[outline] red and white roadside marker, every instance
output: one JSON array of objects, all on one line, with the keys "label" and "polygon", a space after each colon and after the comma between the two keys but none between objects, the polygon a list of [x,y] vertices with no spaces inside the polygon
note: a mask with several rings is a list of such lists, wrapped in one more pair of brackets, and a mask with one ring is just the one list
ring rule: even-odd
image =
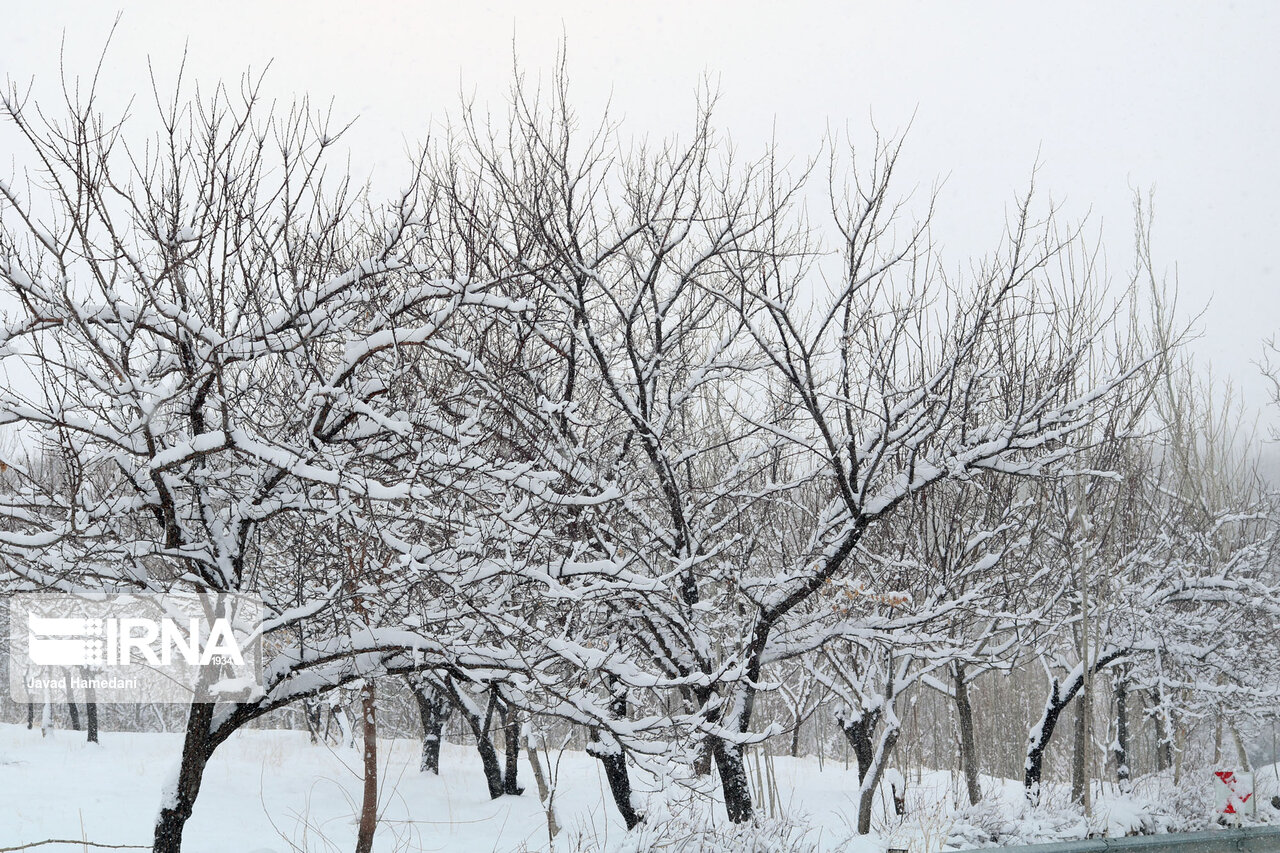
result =
[{"label": "red and white roadside marker", "polygon": [[1214,772],[1215,812],[1220,815],[1232,816],[1237,820],[1245,815],[1256,816],[1256,798],[1254,794],[1254,777],[1252,773],[1221,770]]}]

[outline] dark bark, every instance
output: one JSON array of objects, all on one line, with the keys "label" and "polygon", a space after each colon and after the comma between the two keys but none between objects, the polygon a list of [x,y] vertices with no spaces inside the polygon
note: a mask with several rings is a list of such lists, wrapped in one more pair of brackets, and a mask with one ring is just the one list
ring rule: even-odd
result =
[{"label": "dark bark", "polygon": [[[243,726],[273,711],[281,709],[297,699],[279,701],[243,703],[227,708],[216,730],[211,729],[214,713],[214,703],[203,701],[193,703],[189,712],[181,762],[176,787],[166,797],[156,821],[153,853],[180,853],[183,827],[190,816],[201,785],[204,770],[215,748]],[[492,768],[497,779],[496,794],[491,781],[491,796],[501,796],[501,773],[495,752],[489,743],[490,758],[485,765]],[[388,668],[386,675],[409,675],[408,671]],[[200,684],[196,695],[207,696],[208,684]],[[342,686],[346,681],[326,685],[326,690]]]},{"label": "dark bark", "polygon": [[490,691],[490,700],[483,718],[472,710],[464,700],[450,679],[443,682],[453,704],[462,715],[464,720],[476,739],[476,747],[481,759],[489,795],[494,800],[504,795],[504,784],[502,767],[490,736],[491,723],[498,703],[497,691]]},{"label": "dark bark", "polygon": [[856,717],[838,717],[838,722],[856,758],[859,784],[858,833],[864,835],[870,833],[870,824],[875,792],[887,763],[887,757],[895,747],[900,733],[896,727],[884,733],[878,754],[875,737],[882,715],[880,710],[864,711]]},{"label": "dark bark", "polygon": [[1157,758],[1158,770],[1163,771],[1169,770],[1173,765],[1173,746],[1171,741],[1165,740],[1161,742],[1157,752]]},{"label": "dark bark", "polygon": [[322,737],[323,709],[318,699],[309,698],[302,700],[304,719],[308,729],[310,741],[312,745],[318,744]]},{"label": "dark bark", "polygon": [[376,829],[377,815],[377,735],[376,712],[376,690],[373,682],[368,680],[363,687],[361,693],[361,713],[363,752],[363,789],[362,804],[355,848],[355,853],[372,853],[374,833]]},{"label": "dark bark", "polygon": [[885,732],[880,753],[871,760],[869,774],[860,767],[860,790],[858,820],[858,835],[869,835],[871,828],[871,820],[875,793],[887,764],[887,758],[896,746],[900,731],[897,727]]},{"label": "dark bark", "polygon": [[[875,517],[859,513],[837,548],[824,561],[821,568],[773,604],[759,611],[746,650],[746,678],[739,687],[738,710],[732,726],[744,734],[750,726],[757,686],[761,680],[763,661],[773,629],[790,611],[821,589],[823,585],[840,571]],[[732,822],[745,822],[751,818],[753,809],[740,747],[716,741],[713,745],[713,754],[721,775],[721,784]],[[703,696],[700,701],[705,707],[707,697]],[[892,509],[892,504],[885,507],[882,512]]]},{"label": "dark bark", "polygon": [[694,770],[696,774],[701,777],[710,775],[714,760],[713,754],[714,750],[713,744],[710,738],[705,738],[699,743],[697,755],[694,762]]},{"label": "dark bark", "polygon": [[70,685],[70,672],[65,672],[67,679],[67,707],[70,719],[70,726],[71,730],[80,731],[80,720],[78,708],[74,700]]},{"label": "dark bark", "polygon": [[981,792],[979,782],[979,761],[977,751],[972,707],[968,691],[968,681],[964,666],[958,663],[952,670],[959,735],[959,754],[961,766],[965,779],[968,797],[971,805],[975,805],[981,800]]},{"label": "dark bark", "polygon": [[1033,731],[1030,737],[1025,766],[1024,784],[1027,797],[1034,803],[1039,801],[1040,786],[1042,777],[1044,756],[1060,715],[1065,705],[1060,696],[1058,683],[1054,682],[1051,696],[1040,722],[1039,731]]},{"label": "dark bark", "polygon": [[[482,727],[476,735],[477,739],[477,749],[481,759],[488,792],[491,798],[496,799],[505,794],[502,768],[495,748],[485,727]],[[476,732],[475,726],[472,732]]]},{"label": "dark bark", "polygon": [[501,712],[503,721],[505,769],[503,779],[503,793],[509,795],[521,795],[524,789],[519,786],[518,781],[519,732],[520,724],[518,712],[514,708],[507,706]]},{"label": "dark bark", "polygon": [[842,730],[856,758],[859,784],[863,782],[872,764],[874,752],[873,736],[880,716],[879,711],[868,711],[853,719],[837,718]]},{"label": "dark bark", "polygon": [[98,713],[95,690],[91,687],[86,687],[84,698],[85,702],[86,729],[87,733],[87,742],[94,743],[99,743],[99,738]]},{"label": "dark bark", "polygon": [[420,713],[423,730],[422,749],[420,763],[420,771],[439,775],[439,761],[443,728],[451,712],[451,705],[443,692],[426,683],[410,684]]},{"label": "dark bark", "polygon": [[157,818],[152,853],[181,853],[183,827],[190,816],[201,785],[204,770],[214,747],[210,728],[214,710],[213,702],[202,702],[191,705],[185,733],[181,763],[175,790],[169,792]]},{"label": "dark bark", "polygon": [[477,743],[477,748],[481,758],[488,792],[491,798],[496,799],[504,794],[503,774],[496,750],[487,736],[480,738]]},{"label": "dark bark", "polygon": [[906,814],[906,810],[905,789],[900,789],[895,781],[891,786],[891,794],[896,816],[902,816]]},{"label": "dark bark", "polygon": [[[601,735],[600,730],[593,730],[592,739],[587,746],[587,752],[601,761],[614,802],[628,829],[632,829],[644,819],[635,809],[632,800],[632,791],[624,752],[621,746],[611,734]],[[625,718],[627,711],[626,693],[616,679],[611,678],[609,682],[611,691],[610,710],[613,716],[620,719]]]},{"label": "dark bark", "polygon": [[27,729],[33,729],[34,725],[34,712],[35,704],[29,702],[27,705]]},{"label": "dark bark", "polygon": [[1173,764],[1173,748],[1171,740],[1164,738],[1161,732],[1161,739],[1156,750],[1157,766],[1157,770],[1161,772],[1169,770]]},{"label": "dark bark", "polygon": [[587,752],[601,761],[614,803],[627,828],[632,829],[644,819],[635,809],[632,802],[632,792],[624,754],[614,741],[608,748],[599,740],[593,740],[587,744]]},{"label": "dark bark", "polygon": [[1029,734],[1025,768],[1024,785],[1027,798],[1033,803],[1039,802],[1044,756],[1062,712],[1080,691],[1084,683],[1084,675],[1094,675],[1121,658],[1127,653],[1125,649],[1112,649],[1099,657],[1080,678],[1069,680],[1065,690],[1057,678],[1052,679],[1049,693],[1041,719]]},{"label": "dark bark", "polygon": [[1130,786],[1131,773],[1129,766],[1129,724],[1127,704],[1128,698],[1128,673],[1121,671],[1114,682],[1114,694],[1117,718],[1117,735],[1114,751],[1117,779],[1120,789],[1127,792]]},{"label": "dark bark", "polygon": [[[693,766],[695,774],[700,777],[705,777],[710,775],[714,761],[713,756],[713,745],[710,738],[702,737],[697,743]],[[685,686],[680,688],[681,700],[687,703],[690,709],[704,707],[711,693],[704,689],[695,690]]]},{"label": "dark bark", "polygon": [[1077,703],[1076,714],[1074,724],[1074,736],[1072,760],[1071,799],[1073,803],[1082,804],[1085,796],[1087,752],[1088,748],[1087,737],[1087,724],[1084,704]]},{"label": "dark bark", "polygon": [[734,823],[742,823],[751,819],[753,809],[748,780],[742,754],[741,746],[717,738],[713,753],[721,778],[726,810],[729,820]]}]

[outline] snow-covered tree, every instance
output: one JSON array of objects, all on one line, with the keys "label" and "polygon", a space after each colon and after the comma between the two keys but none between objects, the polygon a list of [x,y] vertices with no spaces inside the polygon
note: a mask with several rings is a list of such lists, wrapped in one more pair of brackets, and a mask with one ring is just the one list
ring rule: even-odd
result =
[{"label": "snow-covered tree", "polygon": [[[433,220],[432,187],[419,180],[389,204],[376,205],[326,167],[339,133],[305,103],[273,115],[258,96],[257,81],[247,81],[239,93],[220,87],[202,97],[156,102],[160,133],[144,140],[98,114],[92,92],[56,119],[7,92],[2,106],[34,160],[25,185],[0,183],[0,278],[13,304],[0,344],[5,369],[38,381],[0,388],[0,422],[16,427],[31,449],[74,473],[55,488],[26,487],[6,505],[5,568],[28,585],[59,590],[239,592],[260,594],[270,609],[263,635],[270,651],[261,698],[236,704],[197,701],[189,711],[181,766],[156,822],[156,850],[177,850],[210,754],[239,725],[305,695],[380,672],[417,670],[427,661],[461,670],[512,660],[501,639],[490,656],[487,635],[452,648],[449,634],[386,623],[357,626],[325,615],[351,601],[340,586],[293,585],[308,563],[276,539],[302,525],[317,543],[341,519],[400,560],[385,571],[421,572],[422,559],[407,559],[396,532],[427,527],[420,512],[404,522],[405,506],[428,505],[443,492],[485,507],[458,524],[458,514],[436,513],[431,548],[456,554],[502,511],[485,496],[546,492],[546,480],[486,448],[484,364],[467,346],[477,340],[478,315],[519,314],[526,306],[452,256],[448,224]],[[306,625],[336,626],[318,634]]]}]

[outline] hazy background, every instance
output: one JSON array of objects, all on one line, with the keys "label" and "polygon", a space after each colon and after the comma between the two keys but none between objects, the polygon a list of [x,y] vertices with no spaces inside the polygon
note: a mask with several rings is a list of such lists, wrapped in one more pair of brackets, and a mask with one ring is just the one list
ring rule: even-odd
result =
[{"label": "hazy background", "polygon": [[[690,127],[696,89],[706,79],[721,92],[718,121],[746,154],[758,152],[771,138],[799,161],[815,153],[827,128],[849,129],[855,141],[869,143],[871,122],[891,134],[911,126],[898,189],[945,180],[935,232],[954,263],[995,245],[1011,198],[1023,189],[1038,157],[1040,185],[1072,219],[1084,216],[1104,233],[1111,275],[1123,279],[1132,264],[1132,192],[1155,188],[1157,262],[1180,281],[1184,314],[1207,304],[1194,350],[1222,382],[1233,381],[1268,424],[1280,419],[1265,406],[1267,389],[1256,368],[1264,340],[1280,331],[1280,267],[1275,258],[1280,188],[1280,50],[1280,3],[899,3],[560,3],[260,2],[45,2],[0,0],[0,73],[26,84],[47,104],[59,95],[60,52],[69,76],[90,76],[117,13],[122,14],[98,84],[120,108],[133,96],[140,117],[150,108],[149,58],[163,87],[172,82],[186,45],[188,75],[207,84],[271,65],[266,91],[284,100],[306,92],[343,118],[360,117],[349,137],[353,170],[388,182],[402,172],[403,152],[457,108],[460,93],[498,110],[512,80],[513,54],[530,77],[548,77],[558,44],[565,40],[575,100],[588,120],[609,100],[630,134],[664,135]],[[0,175],[11,176],[26,163],[10,127],[0,125]]]}]

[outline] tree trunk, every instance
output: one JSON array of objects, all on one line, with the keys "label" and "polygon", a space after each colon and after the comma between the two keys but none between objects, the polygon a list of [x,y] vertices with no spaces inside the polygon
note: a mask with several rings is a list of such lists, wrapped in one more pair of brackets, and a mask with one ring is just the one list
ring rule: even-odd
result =
[{"label": "tree trunk", "polygon": [[338,743],[348,748],[353,748],[355,743],[356,730],[344,708],[339,703],[336,695],[331,698],[329,708],[329,721],[336,724],[339,730]]},{"label": "tree trunk", "polygon": [[27,704],[27,727],[29,730],[34,728],[34,721],[35,703],[29,702]]},{"label": "tree trunk", "polygon": [[322,708],[318,699],[312,698],[302,699],[302,704],[304,719],[308,729],[310,742],[313,745],[319,744],[322,736],[322,723],[323,719]]},{"label": "tree trunk", "polygon": [[204,771],[213,749],[210,729],[215,705],[209,701],[192,704],[189,712],[178,776],[174,789],[167,792],[155,826],[153,853],[181,853],[183,827],[191,815],[201,784]]},{"label": "tree trunk", "polygon": [[70,728],[75,731],[80,731],[80,720],[78,708],[75,702],[71,687],[71,673],[64,670],[64,675],[67,681],[67,707],[70,719]]},{"label": "tree trunk", "polygon": [[1175,737],[1173,759],[1174,773],[1173,782],[1176,787],[1181,782],[1183,766],[1183,761],[1185,754],[1185,745],[1187,734],[1187,730],[1185,726],[1180,723],[1175,730]]},{"label": "tree trunk", "polygon": [[873,736],[881,714],[877,711],[869,711],[863,710],[857,718],[837,717],[838,721],[849,745],[852,749],[856,758],[859,784],[863,782],[872,765],[874,749]]},{"label": "tree trunk", "polygon": [[[1160,736],[1156,751],[1157,765],[1157,770],[1161,772],[1169,770],[1172,766],[1172,743]],[[1158,730],[1162,728],[1157,722]]]},{"label": "tree trunk", "polygon": [[501,797],[504,792],[503,774],[496,750],[490,738],[490,729],[498,698],[495,690],[491,690],[489,703],[482,719],[476,709],[471,707],[450,679],[446,679],[444,683],[453,704],[462,715],[476,740],[476,747],[481,759],[489,795],[493,800]]},{"label": "tree trunk", "polygon": [[972,706],[968,692],[968,682],[963,664],[956,664],[952,671],[959,735],[959,748],[961,768],[964,774],[969,801],[971,805],[975,805],[981,800],[981,792],[979,782],[979,764],[977,755]]},{"label": "tree trunk", "polygon": [[1118,786],[1123,793],[1129,793],[1131,789],[1129,761],[1129,725],[1127,705],[1128,697],[1128,674],[1122,671],[1118,674],[1114,684],[1114,689],[1117,719],[1117,734],[1114,753]]},{"label": "tree trunk", "polygon": [[1025,794],[1033,805],[1039,802],[1044,755],[1062,711],[1066,703],[1061,697],[1058,684],[1055,680],[1051,687],[1050,695],[1041,718],[1029,735],[1024,778]]},{"label": "tree trunk", "polygon": [[487,734],[477,738],[477,748],[480,755],[489,795],[494,800],[504,795],[504,783],[502,769],[497,752]]},{"label": "tree trunk", "polygon": [[1085,793],[1085,773],[1088,747],[1087,740],[1087,724],[1085,710],[1083,703],[1077,703],[1074,730],[1071,787],[1071,801],[1083,805]]},{"label": "tree trunk", "polygon": [[550,787],[548,778],[542,767],[534,737],[531,732],[524,740],[524,745],[535,781],[540,801],[543,807],[546,818],[549,840],[553,844],[560,830],[554,804],[554,790]]},{"label": "tree trunk", "polygon": [[587,745],[587,753],[601,761],[613,800],[628,829],[632,829],[642,821],[643,817],[635,809],[632,799],[632,790],[626,765],[625,755],[617,741],[611,734],[595,732],[592,740]]},{"label": "tree trunk", "polygon": [[711,738],[705,737],[699,742],[698,751],[694,764],[694,770],[696,775],[700,777],[709,776],[711,772],[714,761],[714,746]]},{"label": "tree trunk", "polygon": [[[1044,755],[1061,713],[1083,687],[1086,679],[1091,679],[1104,668],[1123,658],[1128,650],[1121,648],[1113,648],[1092,660],[1087,669],[1083,669],[1078,679],[1074,674],[1067,680],[1068,688],[1063,692],[1062,684],[1056,677],[1051,679],[1050,689],[1041,718],[1032,728],[1028,736],[1028,748],[1024,767],[1025,771],[1024,782],[1027,799],[1033,804],[1039,803]],[[1085,691],[1087,697],[1091,691]]]},{"label": "tree trunk", "polygon": [[439,775],[439,761],[443,728],[450,714],[451,706],[446,696],[430,684],[411,684],[413,694],[417,703],[423,728],[422,751],[420,761],[420,771]]},{"label": "tree trunk", "polygon": [[1152,715],[1153,723],[1156,727],[1157,741],[1156,754],[1157,770],[1161,772],[1168,770],[1173,766],[1173,746],[1174,734],[1168,711],[1162,691],[1156,690],[1151,691],[1151,698],[1156,712]]},{"label": "tree trunk", "polygon": [[[587,752],[601,761],[615,804],[629,831],[643,821],[643,816],[637,812],[634,806],[625,753],[621,745],[610,732],[602,732],[598,729],[592,729],[592,738],[587,747]],[[609,708],[614,718],[625,719],[627,712],[627,697],[624,689],[612,675],[608,682],[611,693]]]},{"label": "tree trunk", "polygon": [[876,789],[883,775],[888,759],[896,745],[901,729],[895,725],[884,732],[867,763],[865,773],[861,763],[859,768],[860,780],[858,820],[858,835],[868,835],[871,830],[871,821]]},{"label": "tree trunk", "polygon": [[[714,761],[713,755],[714,747],[711,737],[703,736],[697,743],[697,751],[693,766],[695,774],[700,777],[705,777],[710,775]],[[681,697],[687,704],[690,711],[699,707],[704,707],[710,695],[708,691],[694,691],[687,688],[681,688]]]},{"label": "tree trunk", "polygon": [[84,698],[85,702],[86,729],[87,733],[87,742],[94,743],[99,743],[98,713],[95,690],[91,687],[86,685]]},{"label": "tree trunk", "polygon": [[1172,741],[1167,730],[1167,726],[1163,717],[1164,712],[1156,698],[1156,710],[1152,717],[1152,723],[1156,730],[1156,745],[1155,754],[1157,772],[1165,772],[1172,767]]},{"label": "tree trunk", "polygon": [[721,778],[726,810],[729,820],[734,823],[744,823],[752,817],[753,808],[746,770],[743,760],[741,746],[716,738],[713,755]]},{"label": "tree trunk", "polygon": [[363,798],[355,848],[355,853],[371,853],[377,820],[377,736],[376,713],[376,689],[372,680],[367,680],[362,689],[361,698],[363,749]]},{"label": "tree trunk", "polygon": [[505,767],[503,781],[503,793],[509,795],[521,795],[523,790],[518,783],[518,759],[520,750],[519,737],[520,723],[518,711],[514,707],[508,706],[500,711],[503,722]]}]

